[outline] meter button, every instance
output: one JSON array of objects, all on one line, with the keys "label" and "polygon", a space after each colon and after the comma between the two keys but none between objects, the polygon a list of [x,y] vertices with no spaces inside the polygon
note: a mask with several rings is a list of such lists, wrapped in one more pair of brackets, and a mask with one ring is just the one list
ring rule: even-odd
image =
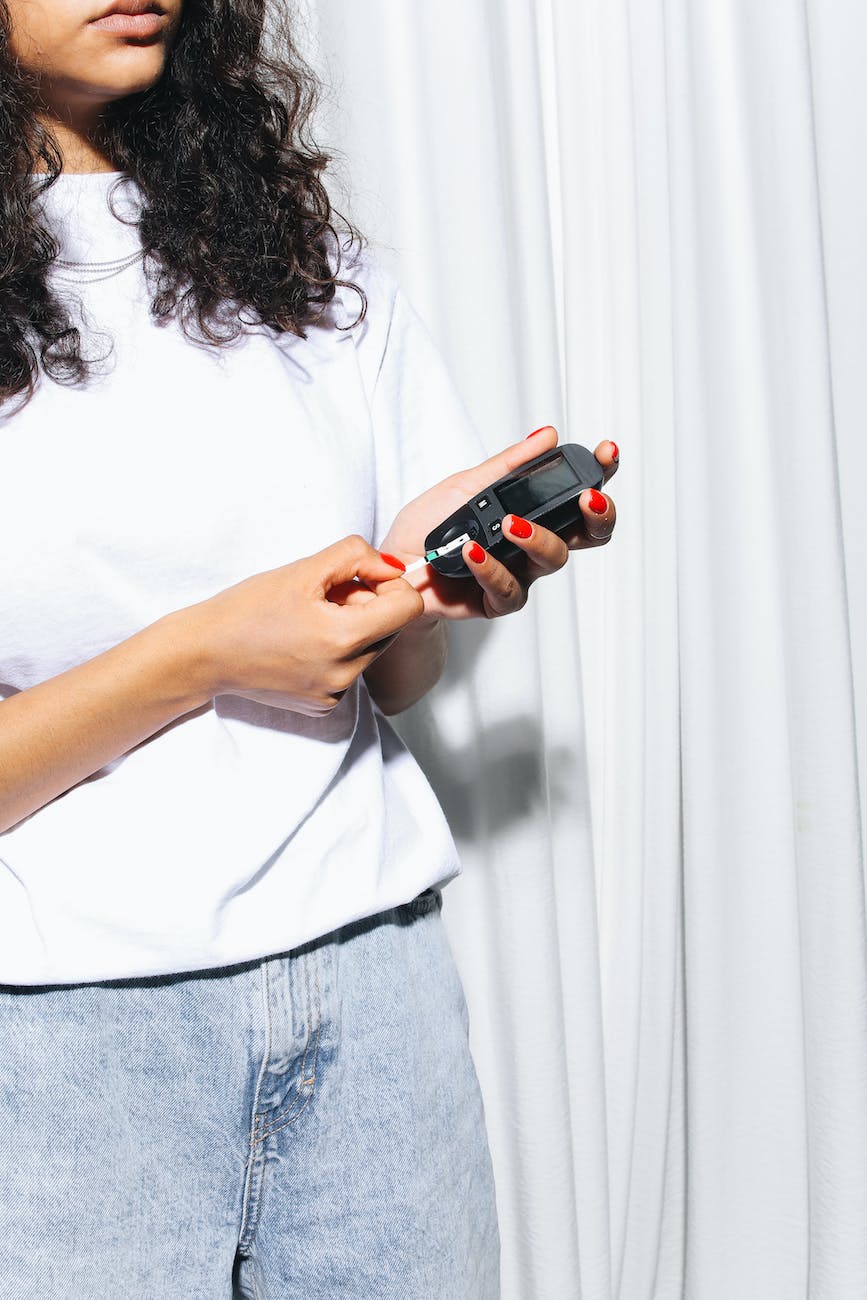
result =
[{"label": "meter button", "polygon": [[502,521],[498,520],[493,522],[489,525],[491,533],[498,533],[501,529],[501,522]]},{"label": "meter button", "polygon": [[488,508],[489,504],[489,499],[483,496],[477,500],[476,505],[478,509],[484,509]]}]

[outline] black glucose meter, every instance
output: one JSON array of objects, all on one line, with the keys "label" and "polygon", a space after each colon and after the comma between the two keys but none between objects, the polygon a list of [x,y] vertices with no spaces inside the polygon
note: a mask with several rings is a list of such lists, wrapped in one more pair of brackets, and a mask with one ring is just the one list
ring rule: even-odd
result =
[{"label": "black glucose meter", "polygon": [[425,540],[426,561],[438,572],[448,577],[472,577],[459,548],[447,554],[431,555],[464,535],[477,542],[500,562],[506,563],[520,553],[520,549],[502,535],[502,521],[507,514],[515,514],[559,534],[570,531],[581,517],[577,498],[588,488],[600,489],[604,481],[603,469],[590,449],[577,444],[563,444],[526,463],[512,473],[496,481],[479,493],[430,532]]}]

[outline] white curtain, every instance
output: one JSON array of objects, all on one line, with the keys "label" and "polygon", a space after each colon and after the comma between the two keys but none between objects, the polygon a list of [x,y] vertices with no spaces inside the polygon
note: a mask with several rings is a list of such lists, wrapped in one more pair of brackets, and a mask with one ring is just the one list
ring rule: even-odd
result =
[{"label": "white curtain", "polygon": [[444,916],[466,989],[497,1177],[505,1300],[864,1300],[867,1290],[867,953],[860,812],[867,782],[867,75],[867,8],[857,0],[308,0],[306,40],[334,95],[319,132],[342,150],[350,210],[430,325],[491,452],[548,421],[570,442],[618,441],[623,467],[610,488],[621,517],[611,546],[574,557],[565,571],[535,588],[526,612],[487,628],[459,628],[447,679],[402,725],[442,798],[462,847],[466,873],[447,890]]}]

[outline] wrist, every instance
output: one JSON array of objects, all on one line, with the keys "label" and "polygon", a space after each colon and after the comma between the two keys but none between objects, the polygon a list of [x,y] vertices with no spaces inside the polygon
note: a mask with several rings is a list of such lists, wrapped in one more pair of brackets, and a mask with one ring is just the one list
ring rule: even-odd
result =
[{"label": "wrist", "polygon": [[414,652],[427,655],[434,652],[434,647],[445,647],[448,642],[448,620],[440,615],[425,611],[401,630],[394,643],[395,647],[401,645],[405,652],[409,646],[414,647]]},{"label": "wrist", "polygon": [[434,686],[443,672],[448,654],[448,620],[435,615],[424,613],[403,629],[394,642],[369,666],[364,675],[370,694],[385,715],[394,715],[413,705]]},{"label": "wrist", "polygon": [[210,701],[219,690],[216,667],[209,640],[201,621],[195,616],[196,605],[172,612],[158,620],[145,631],[161,640],[166,669],[174,689],[188,711],[198,708]]}]

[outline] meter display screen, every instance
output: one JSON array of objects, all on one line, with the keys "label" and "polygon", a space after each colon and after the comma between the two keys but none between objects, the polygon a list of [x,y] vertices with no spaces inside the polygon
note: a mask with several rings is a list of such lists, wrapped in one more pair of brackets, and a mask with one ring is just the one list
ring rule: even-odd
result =
[{"label": "meter display screen", "polygon": [[524,475],[497,488],[497,496],[505,511],[522,516],[531,510],[545,505],[548,501],[575,486],[577,479],[575,472],[561,454],[545,464],[533,468]]}]

